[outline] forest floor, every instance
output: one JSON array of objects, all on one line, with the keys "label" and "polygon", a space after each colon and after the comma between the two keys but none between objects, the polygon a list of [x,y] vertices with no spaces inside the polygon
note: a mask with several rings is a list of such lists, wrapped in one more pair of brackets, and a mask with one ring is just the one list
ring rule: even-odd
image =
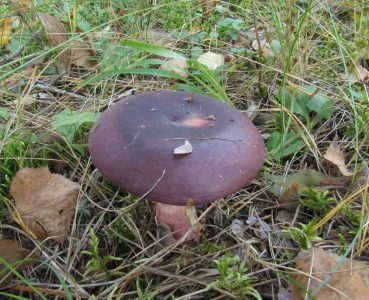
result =
[{"label": "forest floor", "polygon": [[[14,0],[0,6],[0,296],[17,299],[313,299],[357,299],[345,282],[357,287],[364,300],[369,287],[365,261],[369,260],[368,136],[369,112],[369,1],[311,1],[307,0],[261,1],[242,0],[220,1],[171,1],[36,1]],[[91,161],[88,149],[88,139],[91,128],[102,112],[123,98],[143,92],[165,89],[180,90],[204,94],[235,107],[250,118],[264,138],[267,154],[259,175],[245,188],[225,198],[197,208],[202,231],[199,243],[172,242],[161,238],[155,222],[154,203],[126,192],[101,175]],[[356,264],[361,271],[355,283],[351,272],[342,272],[343,266]],[[210,62],[202,63],[205,56]]]}]

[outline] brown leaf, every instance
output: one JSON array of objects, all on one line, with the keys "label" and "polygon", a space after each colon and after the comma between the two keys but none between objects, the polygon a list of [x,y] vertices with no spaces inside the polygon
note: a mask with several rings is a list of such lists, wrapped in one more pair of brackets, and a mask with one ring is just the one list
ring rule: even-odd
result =
[{"label": "brown leaf", "polygon": [[74,214],[78,193],[80,186],[76,183],[69,180],[60,175],[50,173],[47,167],[35,169],[33,168],[24,168],[17,172],[11,184],[10,192],[16,203],[16,208],[21,220],[16,220],[24,229],[25,231],[30,230],[37,238],[41,240],[47,237],[51,237],[58,242],[62,242],[69,233],[72,218]]},{"label": "brown leaf", "polygon": [[337,166],[342,174],[345,176],[351,176],[355,174],[347,168],[345,161],[345,156],[343,152],[339,148],[336,137],[330,144],[326,152],[323,157]]},{"label": "brown leaf", "polygon": [[0,46],[5,46],[9,43],[11,35],[11,18],[5,18],[1,20],[0,21]]},{"label": "brown leaf", "polygon": [[71,60],[73,65],[84,68],[87,70],[95,69],[93,68],[96,66],[97,62],[94,58],[95,56],[93,50],[89,48],[87,43],[84,43],[80,42],[78,43],[73,45],[72,51],[72,55]]},{"label": "brown leaf", "polygon": [[[38,13],[38,16],[44,28],[52,47],[56,47],[68,41],[68,34],[62,22],[56,17],[43,13]],[[65,45],[64,49],[59,49],[56,58],[57,62],[57,66],[60,74],[64,74],[69,72],[71,65],[72,52],[70,48],[66,47],[69,45]]]},{"label": "brown leaf", "polygon": [[31,0],[15,0],[11,1],[11,2],[13,6],[13,9],[11,9],[15,12],[19,12],[27,10],[30,6],[31,4]]},{"label": "brown leaf", "polygon": [[340,75],[341,79],[347,80],[348,81],[352,84],[358,82],[367,82],[369,79],[369,72],[367,69],[360,65],[356,65],[358,66],[355,66],[355,70],[349,74],[348,73],[348,77],[346,74],[342,74]]},{"label": "brown leaf", "polygon": [[319,248],[314,248],[308,251],[302,250],[295,260],[295,268],[305,273],[294,273],[292,276],[296,284],[291,284],[290,288],[292,291],[293,299],[298,300],[306,299],[306,291],[313,293],[327,276],[331,276],[328,281],[316,294],[314,299],[335,299],[339,300],[356,299],[369,299],[369,275],[368,271],[369,265],[360,261],[344,258],[343,263],[335,270],[340,263],[341,257],[332,253],[326,252]]},{"label": "brown leaf", "polygon": [[286,189],[280,196],[278,200],[279,203],[284,204],[288,204],[297,201],[298,199],[299,194],[302,188],[302,185],[300,181],[296,181],[292,183],[291,186]]},{"label": "brown leaf", "polygon": [[[18,241],[14,240],[0,240],[0,257],[7,263],[12,265],[19,261],[23,260],[25,258],[29,255],[31,251],[26,249],[22,248]],[[5,270],[7,270],[6,266],[2,263],[0,261],[0,280],[3,274],[4,275]]]}]

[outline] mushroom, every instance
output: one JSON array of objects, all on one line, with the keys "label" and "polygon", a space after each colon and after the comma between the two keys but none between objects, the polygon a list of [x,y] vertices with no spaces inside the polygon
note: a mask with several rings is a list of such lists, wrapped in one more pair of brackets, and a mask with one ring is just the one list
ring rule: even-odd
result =
[{"label": "mushroom", "polygon": [[147,92],[125,98],[104,112],[92,130],[89,139],[89,150],[93,162],[103,175],[119,186],[132,193],[157,202],[156,211],[156,221],[158,225],[164,223],[170,226],[175,239],[182,238],[191,227],[193,231],[186,236],[187,240],[199,240],[200,229],[196,223],[195,206],[215,201],[236,191],[247,185],[258,173],[264,162],[265,150],[263,140],[255,126],[240,112],[223,103],[205,96],[179,91],[165,91]]}]

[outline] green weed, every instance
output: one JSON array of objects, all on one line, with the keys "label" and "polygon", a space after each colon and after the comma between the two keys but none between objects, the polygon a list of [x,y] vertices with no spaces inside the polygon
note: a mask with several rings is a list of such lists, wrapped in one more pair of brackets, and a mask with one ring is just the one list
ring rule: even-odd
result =
[{"label": "green weed", "polygon": [[257,281],[256,277],[249,276],[246,274],[247,270],[241,262],[239,256],[226,256],[225,258],[218,260],[214,260],[214,264],[215,263],[221,278],[221,279],[213,281],[208,288],[216,286],[222,288],[231,293],[236,295],[241,299],[248,299],[251,297],[260,300],[262,299],[259,293],[256,289],[251,286]]}]

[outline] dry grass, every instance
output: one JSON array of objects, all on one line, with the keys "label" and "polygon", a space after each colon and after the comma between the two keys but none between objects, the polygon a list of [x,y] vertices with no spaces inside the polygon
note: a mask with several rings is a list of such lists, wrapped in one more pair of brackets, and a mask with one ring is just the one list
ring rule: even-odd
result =
[{"label": "dry grass", "polygon": [[[106,299],[111,295],[115,299],[240,299],[237,291],[209,285],[221,278],[213,260],[238,255],[247,268],[246,274],[258,279],[249,285],[256,288],[263,299],[277,299],[279,289],[288,285],[288,272],[293,270],[293,260],[301,247],[282,231],[317,218],[316,233],[323,240],[312,242],[314,246],[343,252],[350,247],[359,258],[368,259],[368,232],[367,181],[354,179],[344,189],[330,189],[330,197],[337,199],[337,205],[327,205],[329,213],[319,216],[299,203],[293,210],[280,204],[264,177],[266,173],[287,176],[308,168],[336,177],[341,177],[337,169],[321,157],[336,134],[351,164],[359,172],[368,160],[367,126],[369,118],[366,112],[368,105],[367,86],[363,83],[349,84],[340,78],[342,73],[349,73],[355,63],[367,64],[367,59],[354,57],[360,49],[354,44],[354,38],[363,34],[351,19],[350,14],[366,15],[367,8],[328,5],[326,11],[318,5],[308,13],[298,35],[297,30],[307,5],[293,1],[283,3],[255,1],[254,7],[243,1],[233,1],[239,4],[232,6],[236,16],[245,20],[246,26],[242,31],[249,33],[261,28],[259,39],[278,39],[278,30],[284,38],[280,53],[272,57],[262,56],[250,46],[254,38],[243,40],[238,44],[221,37],[216,43],[209,36],[196,44],[206,49],[229,55],[232,47],[238,46],[247,49],[243,54],[236,54],[225,70],[224,90],[238,109],[245,110],[254,102],[257,108],[252,117],[260,132],[267,136],[279,130],[293,132],[304,142],[304,146],[292,154],[279,159],[269,155],[259,176],[247,188],[207,206],[197,208],[203,232],[200,244],[191,246],[178,242],[167,247],[160,246],[153,211],[153,203],[126,193],[103,178],[91,163],[88,153],[82,154],[51,129],[52,118],[66,108],[79,112],[100,112],[132,93],[168,88],[173,82],[160,77],[135,75],[114,76],[80,88],[81,82],[97,72],[74,68],[68,75],[61,78],[40,72],[45,66],[54,66],[55,53],[47,56],[46,62],[26,73],[25,67],[32,54],[41,55],[48,44],[46,38],[38,39],[40,47],[32,43],[26,44],[23,52],[11,59],[1,70],[4,87],[1,93],[0,106],[8,109],[13,114],[6,123],[0,120],[5,129],[0,142],[0,191],[2,196],[10,198],[8,189],[11,178],[20,167],[46,165],[53,171],[80,183],[81,189],[70,237],[61,245],[48,241],[36,241],[19,228],[3,206],[0,224],[1,235],[6,238],[19,240],[25,248],[34,249],[40,252],[40,261],[22,271],[25,280],[47,297],[62,299],[67,295],[56,273],[63,277],[74,298]],[[282,86],[303,91],[306,84],[318,88],[334,101],[333,112],[329,119],[320,121],[310,128],[301,116],[295,113],[277,99],[277,91]],[[134,31],[135,24],[146,15],[145,5],[133,5],[132,10],[136,9],[130,29],[109,0],[106,5],[99,5],[111,13],[112,46],[123,38],[140,39],[141,29]],[[106,266],[110,273],[101,270],[84,276],[89,256],[81,251],[91,249],[91,229],[97,234],[99,255],[120,258],[119,260],[110,259]],[[14,277],[9,281],[0,281],[0,290],[32,298],[37,296],[22,279]],[[230,228],[234,219],[246,220],[251,216],[268,224],[270,230],[260,232],[260,226],[244,224],[242,235],[235,235]],[[151,3],[150,28],[168,31],[159,18],[177,8],[174,1],[160,12]],[[171,30],[197,29],[203,15],[181,19],[179,15],[172,13],[180,27]],[[28,21],[24,28],[40,28],[35,16],[36,10],[48,11],[44,4],[28,12],[22,12]],[[82,126],[73,143],[86,146],[89,126]],[[186,54],[193,44],[177,39],[171,42],[174,49]],[[280,211],[288,211],[288,223],[277,218]],[[63,12],[56,3],[49,7],[52,13]],[[14,82],[18,85],[21,79],[24,83],[18,88],[6,89]],[[215,16],[202,26],[209,26],[221,15]],[[34,99],[31,105],[22,102],[27,96]],[[1,49],[3,55],[10,55],[6,49]],[[361,93],[360,99],[355,98],[354,93]],[[105,55],[99,52],[98,59]]]}]

